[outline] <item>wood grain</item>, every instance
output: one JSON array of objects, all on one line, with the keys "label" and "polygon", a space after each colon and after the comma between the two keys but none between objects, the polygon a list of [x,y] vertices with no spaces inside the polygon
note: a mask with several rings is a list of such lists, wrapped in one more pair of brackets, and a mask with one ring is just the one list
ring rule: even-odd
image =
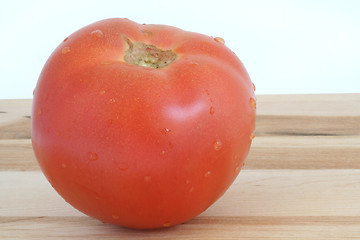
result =
[{"label": "wood grain", "polygon": [[[245,169],[360,169],[360,135],[353,136],[295,136],[259,136],[254,139],[249,155],[246,161]],[[31,139],[0,139],[0,169],[17,171],[40,170],[32,150],[31,143]]]},{"label": "wood grain", "polygon": [[124,229],[103,224],[84,215],[71,207],[53,190],[40,172],[0,172],[0,182],[9,182],[0,186],[0,191],[8,194],[6,198],[0,199],[1,212],[0,217],[0,237],[18,236],[20,230],[25,235],[29,234],[35,238],[49,237],[82,239],[82,236],[93,238],[99,237],[112,239],[121,236],[130,239],[142,237],[151,239],[173,237],[177,236],[181,239],[256,239],[264,237],[271,239],[288,239],[292,236],[311,237],[315,239],[322,237],[329,239],[342,239],[349,236],[360,236],[360,170],[244,170],[232,186],[219,201],[202,214],[193,220],[178,227],[155,231],[145,232]]},{"label": "wood grain", "polygon": [[258,96],[255,138],[244,169],[231,187],[224,196],[206,211],[189,222],[170,228],[148,231],[132,230],[101,223],[79,212],[66,203],[53,189],[41,172],[32,151],[30,127],[31,100],[0,100],[0,239],[189,239],[360,239],[360,94],[319,94],[317,95],[266,95]]},{"label": "wood grain", "polygon": [[13,239],[20,239],[24,236],[28,239],[101,239],[107,240],[120,239],[144,239],[148,240],[167,239],[205,239],[209,240],[228,239],[267,239],[271,240],[292,239],[322,239],[326,240],[359,239],[360,231],[359,217],[251,217],[243,216],[234,218],[222,217],[217,218],[205,217],[200,216],[184,224],[165,229],[146,231],[142,231],[127,229],[101,223],[93,219],[86,217],[12,217],[4,218],[0,217],[0,223],[6,231],[0,232],[0,238]]},{"label": "wood grain", "polygon": [[[233,217],[242,216],[360,216],[360,170],[332,170],[243,170],[232,186],[219,201],[201,215],[217,217],[229,216]],[[7,193],[7,197],[0,199],[1,212],[0,216],[31,216],[35,214],[39,216],[78,216],[83,215],[71,207],[53,190],[40,171],[19,172],[5,171],[0,173],[0,182],[8,182],[0,185],[0,192]]]}]

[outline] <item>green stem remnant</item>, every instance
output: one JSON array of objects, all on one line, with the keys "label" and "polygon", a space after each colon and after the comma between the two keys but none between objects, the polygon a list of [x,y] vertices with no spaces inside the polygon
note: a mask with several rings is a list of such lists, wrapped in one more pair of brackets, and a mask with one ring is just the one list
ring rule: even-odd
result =
[{"label": "green stem remnant", "polygon": [[176,60],[177,56],[172,50],[164,50],[160,49],[153,45],[142,43],[144,42],[133,42],[129,39],[127,37],[123,36],[125,40],[129,47],[126,51],[124,58],[125,62],[131,64],[135,64],[141,66],[152,68],[163,68],[167,66]]}]

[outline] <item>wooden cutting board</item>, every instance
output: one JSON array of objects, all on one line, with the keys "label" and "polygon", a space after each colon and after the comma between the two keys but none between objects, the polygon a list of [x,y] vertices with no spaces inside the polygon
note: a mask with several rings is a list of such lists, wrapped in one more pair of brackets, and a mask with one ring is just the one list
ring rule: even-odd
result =
[{"label": "wooden cutting board", "polygon": [[0,100],[0,239],[191,239],[360,239],[360,94],[327,94],[323,95],[258,95],[256,136],[244,168],[235,182],[222,198],[205,212],[187,223],[165,229],[146,231],[132,230],[105,224],[84,215],[71,207],[54,191],[40,171],[32,151],[30,135],[30,122],[31,100]]}]

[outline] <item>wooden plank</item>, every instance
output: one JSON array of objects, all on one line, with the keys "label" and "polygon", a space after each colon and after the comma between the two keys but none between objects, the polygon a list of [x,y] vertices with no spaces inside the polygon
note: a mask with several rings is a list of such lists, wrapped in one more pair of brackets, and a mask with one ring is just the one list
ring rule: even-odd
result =
[{"label": "wooden plank", "polygon": [[360,169],[360,135],[354,136],[261,136],[254,139],[248,158],[247,157],[245,168],[250,169]]},{"label": "wooden plank", "polygon": [[0,100],[0,139],[18,139],[29,138],[31,137],[30,130],[30,123],[31,107],[32,101],[29,99],[24,99],[20,100]]},{"label": "wooden plank", "polygon": [[[360,135],[360,129],[360,94],[316,94],[312,95],[261,95],[257,96],[257,121],[255,134],[259,136],[262,135]],[[22,100],[0,100],[0,139],[21,138],[30,138],[30,124],[31,102],[30,98]]]},{"label": "wooden plank", "polygon": [[30,122],[31,100],[0,100],[0,239],[173,239],[360,239],[360,94],[318,94],[314,95],[266,95],[258,96],[256,137],[244,168],[235,182],[222,198],[206,211],[191,221],[171,228],[149,231],[132,230],[101,223],[77,211],[64,201],[52,188],[40,171],[32,151],[30,135]]},{"label": "wooden plank", "polygon": [[31,139],[0,139],[0,170],[4,170],[9,171],[13,170],[16,171],[25,171],[40,170],[35,157],[32,147],[31,143]]},{"label": "wooden plank", "polygon": [[[259,136],[254,139],[245,167],[247,169],[360,169],[360,136],[267,136]],[[31,143],[31,139],[0,139],[0,169],[10,171],[31,171],[40,169],[33,153]]]},{"label": "wooden plank", "polygon": [[355,94],[322,94],[300,95],[262,95],[258,97],[256,124],[256,135],[337,135],[360,135],[360,94]]},{"label": "wooden plank", "polygon": [[[243,170],[232,186],[220,200],[205,212],[201,216],[216,217],[265,216],[360,216],[360,170],[347,170]],[[0,200],[0,216],[24,217],[29,216],[81,216],[82,214],[75,210],[62,199],[52,188],[40,171],[24,172],[2,171],[0,175],[0,192],[2,196]]]},{"label": "wooden plank", "polygon": [[105,224],[86,216],[72,208],[56,194],[40,172],[0,172],[0,193],[7,193],[0,198],[0,239],[7,239],[100,239],[116,239],[120,238],[133,239],[269,239],[292,239],[296,238],[307,239],[356,239],[360,233],[360,170],[243,170],[235,183],[222,198],[205,212],[191,221],[177,226],[162,230],[145,231],[131,230]]},{"label": "wooden plank", "polygon": [[123,228],[102,223],[91,218],[79,216],[74,217],[0,217],[0,239],[31,239],[35,240],[42,239],[104,239],[108,240],[123,239],[151,239],[156,240],[161,239],[188,240],[197,239],[216,240],[237,239],[241,240],[260,239],[276,240],[287,239],[307,239],[320,240],[359,239],[360,233],[360,217],[295,217],[258,217],[246,216],[231,218],[222,218],[198,217],[186,223],[165,229],[142,231]]},{"label": "wooden plank", "polygon": [[306,136],[314,136],[359,135],[360,133],[360,116],[300,116],[278,115],[262,115],[259,113],[256,117],[256,128],[255,135],[259,136],[264,135],[283,135]]}]

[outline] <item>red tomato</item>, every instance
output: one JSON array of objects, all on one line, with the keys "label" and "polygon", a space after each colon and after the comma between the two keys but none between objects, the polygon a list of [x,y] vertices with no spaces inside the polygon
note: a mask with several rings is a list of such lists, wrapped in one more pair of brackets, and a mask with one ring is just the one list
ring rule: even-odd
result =
[{"label": "red tomato", "polygon": [[32,141],[35,154],[43,172],[56,191],[69,203],[78,210],[101,221],[132,228],[151,228],[166,227],[184,222],[200,214],[216,201],[231,185],[243,165],[251,144],[255,123],[255,98],[253,85],[242,63],[232,51],[224,45],[224,40],[163,25],[141,25],[126,19],[108,19],[86,26],[66,38],[50,56],[41,73],[34,94],[32,116]]}]

